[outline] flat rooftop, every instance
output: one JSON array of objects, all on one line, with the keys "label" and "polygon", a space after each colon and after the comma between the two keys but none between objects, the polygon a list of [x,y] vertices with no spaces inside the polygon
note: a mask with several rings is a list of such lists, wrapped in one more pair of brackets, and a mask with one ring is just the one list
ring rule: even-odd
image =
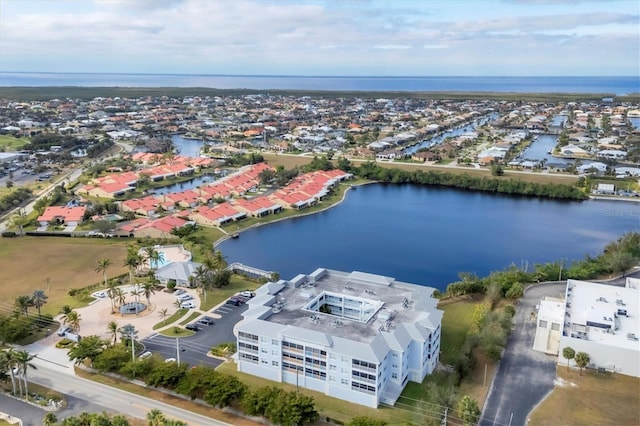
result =
[{"label": "flat rooftop", "polygon": [[612,286],[607,284],[573,280],[568,280],[566,294],[566,310],[564,322],[564,333],[569,336],[573,333],[575,325],[589,327],[586,336],[587,340],[617,347],[640,350],[640,341],[631,337],[640,338],[640,293],[637,288]]},{"label": "flat rooftop", "polygon": [[[431,314],[435,324],[439,324],[442,313],[436,310],[437,300],[432,297],[434,288],[397,281],[393,278],[359,272],[348,273],[328,270],[314,278],[314,274],[296,277],[276,295],[277,307],[272,308],[272,313],[263,321],[284,325],[291,325],[367,344],[381,331],[392,331],[397,324],[404,323],[412,324],[423,320],[426,327]],[[323,293],[336,294],[362,301],[374,310],[372,315],[364,316],[357,321],[322,312],[306,309],[312,300]]]}]

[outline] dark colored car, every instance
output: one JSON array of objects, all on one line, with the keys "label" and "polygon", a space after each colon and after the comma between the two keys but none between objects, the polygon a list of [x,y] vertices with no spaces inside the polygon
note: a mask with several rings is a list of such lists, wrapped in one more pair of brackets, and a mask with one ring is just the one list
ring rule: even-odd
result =
[{"label": "dark colored car", "polygon": [[195,324],[188,324],[184,327],[188,330],[195,331],[197,331],[201,329]]},{"label": "dark colored car", "polygon": [[235,297],[231,297],[226,301],[226,305],[227,304],[235,306],[239,306],[242,302],[239,299]]},{"label": "dark colored car", "polygon": [[214,324],[214,322],[213,318],[209,317],[204,317],[200,319],[199,318],[198,323],[209,326]]}]

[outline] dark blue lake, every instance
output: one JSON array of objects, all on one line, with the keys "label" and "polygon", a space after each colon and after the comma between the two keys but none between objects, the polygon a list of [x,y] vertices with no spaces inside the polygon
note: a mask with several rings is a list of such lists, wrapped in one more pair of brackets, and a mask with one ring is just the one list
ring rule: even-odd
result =
[{"label": "dark blue lake", "polygon": [[349,191],[345,201],[331,209],[317,214],[283,221],[243,232],[239,239],[229,239],[218,246],[230,262],[236,261],[260,268],[278,272],[286,279],[324,267],[347,271],[357,270],[391,276],[403,281],[432,286],[443,290],[449,282],[457,281],[458,272],[469,271],[482,276],[515,263],[519,266],[562,259],[573,260],[600,253],[606,244],[627,232],[640,230],[640,203],[600,201],[569,202],[532,198],[502,196],[491,194],[420,186],[371,184]]}]

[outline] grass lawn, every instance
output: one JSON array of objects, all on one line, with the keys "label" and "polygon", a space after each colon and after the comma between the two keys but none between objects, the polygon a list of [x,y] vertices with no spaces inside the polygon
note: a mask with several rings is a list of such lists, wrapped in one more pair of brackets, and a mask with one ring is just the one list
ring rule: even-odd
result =
[{"label": "grass lawn", "polygon": [[183,326],[189,323],[201,315],[199,312],[192,312],[191,314],[187,316],[184,320],[180,321],[180,323],[179,324]]},{"label": "grass lawn", "polygon": [[261,284],[238,275],[232,275],[229,285],[219,289],[215,289],[207,291],[206,302],[202,296],[200,310],[207,311],[221,303],[231,296],[243,290],[256,290]]},{"label": "grass lawn", "polygon": [[438,308],[444,311],[442,323],[441,346],[441,362],[445,364],[452,364],[457,354],[462,346],[473,323],[472,317],[475,306],[483,300],[479,297],[474,297],[469,296],[453,301],[445,301],[439,304]]},{"label": "grass lawn", "polygon": [[558,365],[557,370],[557,383],[553,391],[537,408],[530,417],[529,425],[548,425],[552,424],[561,425],[638,425],[640,409],[640,379],[628,376],[607,373],[601,374],[590,370],[586,371],[580,376],[578,370],[569,370],[564,366]]},{"label": "grass lawn", "polygon": [[30,142],[30,139],[25,137],[17,138],[12,135],[0,135],[0,147],[4,147],[6,151],[17,151],[21,149],[25,145]]},{"label": "grass lawn", "polygon": [[1,420],[0,418],[0,426],[8,425],[12,425],[11,424],[4,420]]},{"label": "grass lawn", "polygon": [[184,316],[188,311],[188,309],[178,309],[175,313],[165,319],[165,320],[161,321],[153,326],[152,329],[155,330],[171,324],[173,323]]},{"label": "grass lawn", "polygon": [[191,336],[195,334],[195,332],[190,330],[187,330],[183,328],[175,326],[159,332],[159,334],[161,334],[168,337],[176,337],[174,338],[183,337],[187,337]]},{"label": "grass lawn", "polygon": [[21,237],[10,239],[2,239],[0,246],[0,258],[3,266],[0,270],[0,299],[6,305],[12,305],[16,297],[22,295],[31,295],[35,289],[43,289],[49,300],[42,308],[42,313],[57,314],[63,305],[68,304],[72,307],[84,306],[87,302],[71,298],[68,294],[69,289],[82,288],[102,281],[102,275],[95,271],[99,259],[106,258],[111,260],[111,267],[107,270],[108,278],[128,272],[122,264],[126,255],[126,244],[107,240],[72,238],[38,237]]}]

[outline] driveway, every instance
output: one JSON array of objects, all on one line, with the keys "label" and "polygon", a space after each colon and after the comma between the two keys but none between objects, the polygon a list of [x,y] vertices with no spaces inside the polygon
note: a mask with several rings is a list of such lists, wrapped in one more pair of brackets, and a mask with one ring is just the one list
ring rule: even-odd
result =
[{"label": "driveway", "polygon": [[[242,313],[247,310],[247,305],[236,306],[221,304],[211,310],[208,314],[215,318],[215,323],[209,326],[199,325],[200,329],[195,335],[179,339],[180,351],[180,361],[193,365],[205,365],[215,368],[223,362],[219,359],[210,357],[206,355],[212,347],[224,342],[235,342],[236,338],[233,332],[234,327],[242,318]],[[177,339],[156,334],[142,340],[147,350],[160,354],[163,358],[177,358]]]},{"label": "driveway", "polygon": [[543,354],[532,349],[536,330],[535,307],[545,296],[564,297],[566,281],[541,284],[529,288],[519,302],[514,320],[514,325],[484,408],[480,422],[480,426],[503,425],[525,425],[530,411],[553,389],[556,370],[557,357]]}]

